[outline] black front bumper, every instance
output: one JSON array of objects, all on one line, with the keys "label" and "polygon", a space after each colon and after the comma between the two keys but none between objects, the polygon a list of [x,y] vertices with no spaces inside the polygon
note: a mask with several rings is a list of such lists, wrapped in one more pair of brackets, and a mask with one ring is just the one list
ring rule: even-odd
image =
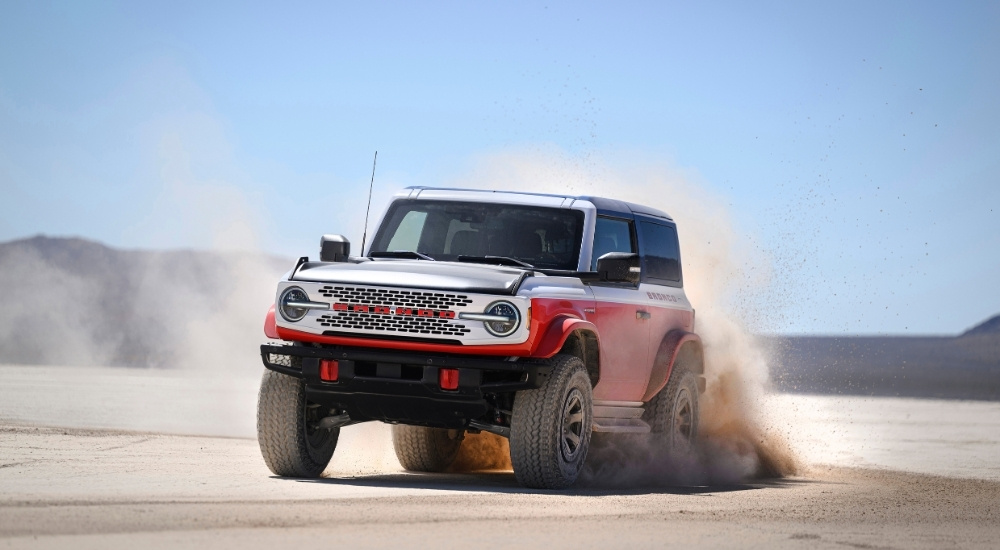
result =
[{"label": "black front bumper", "polygon": [[[265,368],[305,380],[307,400],[348,413],[352,421],[358,422],[371,420],[463,430],[474,419],[491,424],[495,422],[496,395],[536,388],[550,370],[545,364],[528,361],[509,361],[504,358],[432,354],[364,348],[263,344],[260,349]],[[333,359],[339,362],[339,376],[336,382],[323,381],[319,376],[321,359]],[[439,384],[439,372],[441,368],[457,369],[459,373],[458,389],[442,390]]]}]

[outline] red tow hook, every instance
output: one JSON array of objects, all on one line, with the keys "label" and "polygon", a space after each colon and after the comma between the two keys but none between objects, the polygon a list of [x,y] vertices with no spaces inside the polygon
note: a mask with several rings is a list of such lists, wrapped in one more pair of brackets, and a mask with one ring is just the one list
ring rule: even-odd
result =
[{"label": "red tow hook", "polygon": [[337,360],[327,359],[322,359],[320,362],[319,375],[321,380],[331,382],[337,382],[339,375],[339,363]]},{"label": "red tow hook", "polygon": [[452,391],[458,389],[459,375],[459,369],[453,369],[443,368],[439,370],[439,384],[442,390],[448,390]]}]

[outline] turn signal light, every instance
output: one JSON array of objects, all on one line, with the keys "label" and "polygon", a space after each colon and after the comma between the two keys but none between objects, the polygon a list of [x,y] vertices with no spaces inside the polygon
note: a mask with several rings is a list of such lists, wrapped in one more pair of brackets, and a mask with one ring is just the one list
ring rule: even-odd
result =
[{"label": "turn signal light", "polygon": [[439,369],[439,382],[442,390],[458,390],[459,373],[459,369]]},{"label": "turn signal light", "polygon": [[324,359],[320,361],[319,375],[321,380],[334,382],[338,380],[339,372],[339,362],[335,360]]}]

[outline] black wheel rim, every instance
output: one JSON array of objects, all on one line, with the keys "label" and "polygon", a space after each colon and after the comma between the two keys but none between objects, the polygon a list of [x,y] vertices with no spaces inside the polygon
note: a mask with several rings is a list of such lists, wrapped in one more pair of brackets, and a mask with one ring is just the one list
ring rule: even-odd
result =
[{"label": "black wheel rim", "polygon": [[574,462],[580,455],[584,438],[585,411],[583,395],[579,390],[574,388],[567,396],[564,403],[560,435],[560,441],[563,458],[568,462]]},{"label": "black wheel rim", "polygon": [[332,435],[332,429],[324,429],[319,427],[320,415],[321,407],[317,404],[306,402],[303,411],[305,423],[303,421],[306,442],[311,450],[318,450],[323,448],[328,442]]},{"label": "black wheel rim", "polygon": [[694,406],[692,398],[689,392],[686,388],[682,388],[679,392],[673,408],[672,421],[672,431],[671,436],[674,449],[682,448],[691,444],[694,428]]}]

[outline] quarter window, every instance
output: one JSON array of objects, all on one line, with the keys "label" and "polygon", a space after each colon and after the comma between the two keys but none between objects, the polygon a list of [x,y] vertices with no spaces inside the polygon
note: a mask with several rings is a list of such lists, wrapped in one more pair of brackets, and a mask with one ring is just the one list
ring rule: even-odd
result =
[{"label": "quarter window", "polygon": [[681,273],[678,238],[675,227],[643,221],[640,224],[643,240],[643,272],[646,277],[676,282],[681,281]]}]

